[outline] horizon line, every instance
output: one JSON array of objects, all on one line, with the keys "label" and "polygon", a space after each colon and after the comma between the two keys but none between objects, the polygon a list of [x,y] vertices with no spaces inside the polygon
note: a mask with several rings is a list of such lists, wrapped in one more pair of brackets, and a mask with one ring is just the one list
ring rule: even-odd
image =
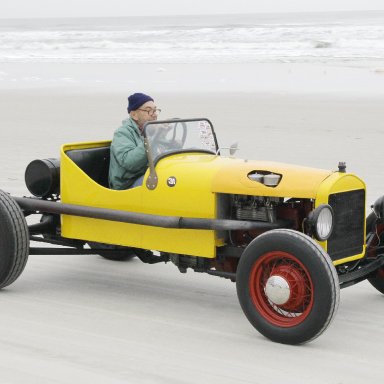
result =
[{"label": "horizon line", "polygon": [[349,10],[321,10],[303,11],[281,11],[277,12],[273,11],[267,11],[251,12],[247,13],[243,12],[219,13],[214,13],[172,14],[141,15],[109,15],[105,16],[97,15],[83,15],[61,16],[52,15],[48,16],[23,16],[19,17],[9,16],[0,16],[0,19],[5,20],[20,20],[43,19],[97,19],[114,18],[118,19],[127,18],[149,18],[172,17],[199,17],[230,16],[235,15],[240,16],[263,15],[282,15],[305,14],[315,14],[356,13],[364,12],[365,13],[377,12],[384,13],[384,9],[371,9],[365,10],[357,9]]}]

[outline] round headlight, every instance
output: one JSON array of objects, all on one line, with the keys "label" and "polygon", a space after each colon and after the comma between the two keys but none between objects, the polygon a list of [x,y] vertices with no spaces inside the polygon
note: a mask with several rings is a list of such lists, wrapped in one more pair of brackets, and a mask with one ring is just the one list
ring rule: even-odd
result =
[{"label": "round headlight", "polygon": [[328,239],[332,234],[334,221],[333,218],[333,211],[331,207],[327,204],[323,204],[318,207],[310,214],[309,219],[312,231],[316,239],[320,241],[324,241]]}]

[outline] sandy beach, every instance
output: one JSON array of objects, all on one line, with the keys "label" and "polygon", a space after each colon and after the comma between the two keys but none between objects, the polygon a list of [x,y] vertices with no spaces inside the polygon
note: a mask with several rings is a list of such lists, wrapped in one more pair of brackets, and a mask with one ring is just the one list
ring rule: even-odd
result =
[{"label": "sandy beach", "polygon": [[[366,282],[342,291],[339,311],[329,329],[313,343],[298,347],[279,345],[265,339],[252,328],[243,314],[237,300],[235,285],[225,280],[189,272],[182,276],[173,265],[144,265],[137,259],[122,263],[112,262],[97,256],[31,256],[24,273],[14,284],[0,292],[1,311],[0,322],[0,382],[5,383],[215,383],[296,383],[327,384],[375,382],[381,377],[384,305],[383,296]],[[272,160],[336,170],[339,161],[346,161],[348,171],[355,173],[365,180],[367,185],[367,207],[384,192],[384,175],[381,168],[384,133],[384,75],[371,69],[311,66],[220,66],[216,68],[175,66],[120,66],[10,65],[1,64],[0,69],[1,189],[18,196],[28,194],[24,182],[24,172],[28,163],[37,158],[57,157],[62,143],[110,139],[126,113],[126,97],[132,92],[141,91],[151,94],[162,111],[161,118],[184,117],[207,117],[213,122],[221,147],[239,142],[239,157]]]}]

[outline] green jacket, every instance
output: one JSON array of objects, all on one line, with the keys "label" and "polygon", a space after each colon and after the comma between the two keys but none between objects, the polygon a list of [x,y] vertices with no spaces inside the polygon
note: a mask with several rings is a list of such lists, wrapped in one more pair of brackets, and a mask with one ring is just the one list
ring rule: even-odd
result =
[{"label": "green jacket", "polygon": [[148,167],[147,156],[145,151],[143,138],[137,125],[132,118],[128,118],[122,121],[122,125],[115,131],[111,146],[110,157],[109,180],[110,188],[119,190],[129,188],[137,178],[143,175]]}]

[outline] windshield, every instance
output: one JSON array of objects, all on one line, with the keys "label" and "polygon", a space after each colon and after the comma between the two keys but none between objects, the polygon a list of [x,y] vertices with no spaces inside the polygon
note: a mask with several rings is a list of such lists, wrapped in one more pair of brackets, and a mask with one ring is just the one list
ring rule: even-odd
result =
[{"label": "windshield", "polygon": [[180,152],[203,152],[216,153],[218,148],[216,138],[210,121],[206,119],[191,119],[189,120],[175,119],[174,120],[154,121],[149,122],[145,125],[144,134],[148,145],[148,149],[154,161],[168,154]]}]

